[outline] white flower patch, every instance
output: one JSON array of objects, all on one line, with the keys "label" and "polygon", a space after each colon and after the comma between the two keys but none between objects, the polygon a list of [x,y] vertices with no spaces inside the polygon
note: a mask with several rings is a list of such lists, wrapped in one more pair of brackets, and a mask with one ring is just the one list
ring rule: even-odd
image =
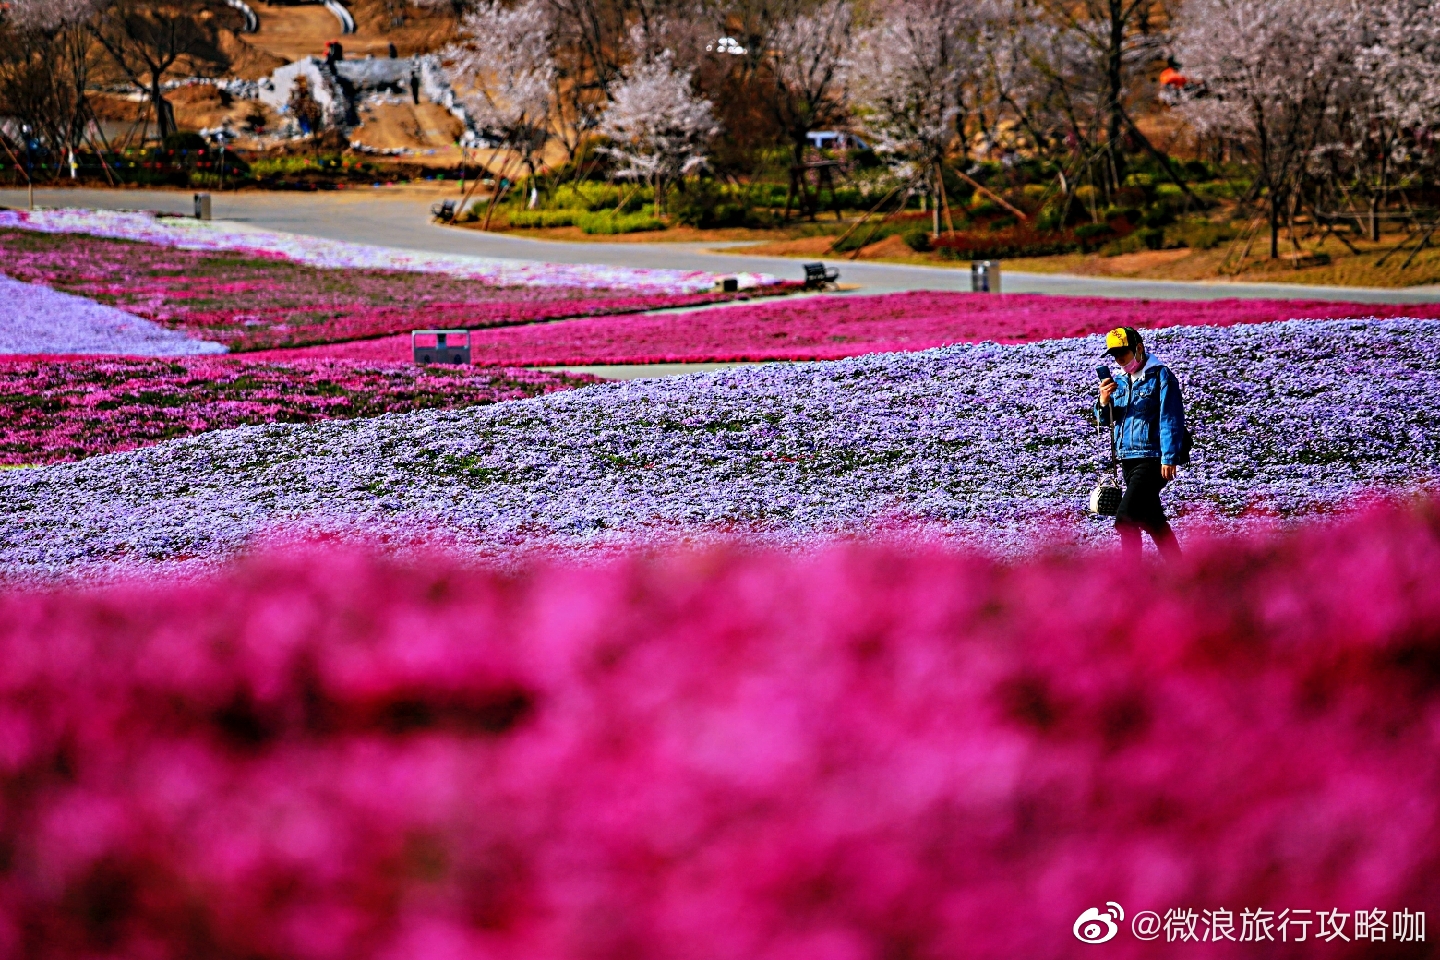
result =
[{"label": "white flower patch", "polygon": [[[1012,345],[985,343],[820,363],[775,364],[662,380],[631,381],[476,408],[304,425],[240,428],[74,463],[0,474],[0,570],[15,576],[49,575],[105,563],[139,564],[227,556],[255,535],[364,530],[402,542],[426,538],[452,544],[478,557],[504,560],[537,547],[563,549],[715,537],[741,531],[802,547],[820,538],[889,531],[899,536],[958,538],[987,550],[1017,554],[1042,543],[1102,543],[1114,538],[1109,522],[1087,516],[1083,505],[1109,451],[1090,416],[1101,337]],[[1290,321],[1228,328],[1174,328],[1154,332],[1152,345],[1182,381],[1196,444],[1193,463],[1164,495],[1182,538],[1197,529],[1240,530],[1350,509],[1372,491],[1413,491],[1434,485],[1440,452],[1440,320]]]},{"label": "white flower patch", "polygon": [[224,353],[226,349],[222,344],[195,339],[118,309],[100,304],[87,298],[55,291],[40,285],[24,283],[0,274],[0,354],[118,354],[164,356]]},{"label": "white flower patch", "polygon": [[[627,290],[656,293],[703,293],[713,288],[717,277],[707,272],[632,268],[579,264],[554,264],[514,259],[488,258],[407,251],[268,231],[240,224],[228,224],[177,217],[157,217],[149,212],[57,209],[32,211],[0,211],[0,226],[49,233],[80,233],[194,250],[258,250],[321,268],[376,269],[442,273],[501,286],[535,286]],[[766,274],[736,274],[743,290],[776,282]]]}]

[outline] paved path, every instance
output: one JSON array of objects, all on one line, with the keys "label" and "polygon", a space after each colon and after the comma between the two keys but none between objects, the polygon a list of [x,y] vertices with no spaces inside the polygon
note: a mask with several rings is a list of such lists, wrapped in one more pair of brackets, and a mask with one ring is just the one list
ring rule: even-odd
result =
[{"label": "paved path", "polygon": [[[546,241],[439,226],[429,222],[428,209],[434,198],[421,190],[400,187],[319,193],[287,192],[249,192],[213,195],[213,216],[284,232],[424,251],[557,262],[703,270],[720,273],[748,270],[798,279],[802,272],[798,260],[711,252],[716,244],[616,243],[575,243]],[[1187,283],[1014,273],[1004,275],[1004,290],[1011,292],[1166,299],[1214,299],[1228,297],[1259,297],[1399,303],[1440,302],[1440,286],[1390,290],[1252,283]],[[843,282],[856,284],[865,292],[879,293],[909,290],[968,290],[969,273],[961,269],[843,261],[830,261],[841,270]],[[157,190],[37,189],[36,205],[160,210],[185,214],[193,208],[189,191]],[[0,205],[24,209],[25,190],[0,190]]]},{"label": "paved path", "polygon": [[537,368],[545,371],[586,374],[609,380],[628,380],[677,376],[693,373],[710,372],[740,367],[758,366],[767,363],[788,363],[792,361],[761,361],[757,362],[710,362],[562,366],[547,366]]}]

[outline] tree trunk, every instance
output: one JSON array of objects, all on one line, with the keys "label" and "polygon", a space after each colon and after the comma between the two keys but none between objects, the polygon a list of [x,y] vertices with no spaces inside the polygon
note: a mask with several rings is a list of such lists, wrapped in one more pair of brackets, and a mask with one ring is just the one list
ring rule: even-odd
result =
[{"label": "tree trunk", "polygon": [[1270,243],[1270,259],[1275,260],[1279,259],[1279,238],[1281,221],[1278,191],[1272,191],[1270,198],[1270,230],[1271,234]]},{"label": "tree trunk", "polygon": [[803,137],[793,145],[793,175],[796,195],[797,213],[810,219],[815,219],[808,188],[808,182],[805,164],[805,155],[807,140]]},{"label": "tree trunk", "polygon": [[1380,190],[1372,198],[1371,205],[1370,228],[1372,242],[1378,243],[1380,239],[1380,228],[1378,216],[1380,206],[1388,191],[1388,152],[1382,151],[1381,164]]},{"label": "tree trunk", "polygon": [[1107,141],[1109,145],[1116,190],[1124,185],[1125,165],[1122,147],[1123,114],[1121,99],[1123,92],[1124,0],[1109,0],[1110,27],[1107,57],[1108,117]]},{"label": "tree trunk", "polygon": [[164,97],[162,88],[160,75],[156,74],[152,76],[150,87],[150,98],[155,109],[159,139],[163,142],[165,138],[176,132],[176,126],[173,107]]}]

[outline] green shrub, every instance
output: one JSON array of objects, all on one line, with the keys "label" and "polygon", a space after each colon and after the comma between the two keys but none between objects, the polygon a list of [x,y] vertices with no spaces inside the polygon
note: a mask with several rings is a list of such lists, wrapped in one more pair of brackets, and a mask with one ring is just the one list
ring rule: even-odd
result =
[{"label": "green shrub", "polygon": [[1114,231],[1108,222],[1082,224],[1074,229],[1075,236],[1082,241],[1093,240],[1112,235]]},{"label": "green shrub", "polygon": [[1099,254],[1104,257],[1114,257],[1138,252],[1145,248],[1142,239],[1137,232],[1118,238],[1106,244],[1099,250]]},{"label": "green shrub", "polygon": [[[1145,211],[1140,217],[1138,222],[1143,226],[1149,228],[1158,228],[1166,226],[1174,221],[1174,216],[1167,206],[1157,205]],[[1136,222],[1133,218],[1130,222]]]},{"label": "green shrub", "polygon": [[163,139],[163,150],[168,151],[195,151],[207,149],[209,145],[207,141],[195,131],[184,131],[170,134]]},{"label": "green shrub", "polygon": [[1208,250],[1235,239],[1236,231],[1228,224],[1196,223],[1186,223],[1172,229],[1175,242],[1179,245],[1198,250]]},{"label": "green shrub", "polygon": [[1137,231],[1135,235],[1147,250],[1159,250],[1164,248],[1165,234],[1164,230],[1156,227],[1146,227]]},{"label": "green shrub", "polygon": [[1062,203],[1052,203],[1041,210],[1035,217],[1035,227],[1041,232],[1050,232],[1058,230],[1063,226],[1064,208]]},{"label": "green shrub", "polygon": [[932,236],[927,228],[916,228],[904,232],[902,236],[905,243],[909,248],[917,252],[926,252],[932,249]]},{"label": "green shrub", "polygon": [[1192,188],[1196,195],[1208,200],[1227,199],[1239,199],[1251,186],[1250,182],[1245,180],[1234,180],[1199,184]]},{"label": "green shrub", "polygon": [[837,187],[833,192],[833,206],[843,210],[856,210],[865,207],[865,201],[857,187]]},{"label": "green shrub", "polygon": [[922,228],[928,232],[928,224],[931,218],[929,213],[911,212],[899,214],[886,221],[873,220],[855,230],[842,242],[835,246],[834,251],[838,253],[850,252],[863,246],[878,242],[892,235],[903,235],[920,228],[920,224],[926,225]]},{"label": "green shrub", "polygon": [[677,191],[672,194],[669,203],[670,212],[680,223],[705,229],[742,226],[760,219],[753,215],[752,198],[748,191],[716,183],[712,180],[700,180],[687,185],[683,192]]},{"label": "green shrub", "polygon": [[972,195],[968,205],[973,216],[983,216],[998,212],[1002,208],[985,194],[975,191]]},{"label": "green shrub", "polygon": [[575,221],[583,233],[594,235],[612,235],[661,230],[665,229],[665,223],[645,213],[619,214],[608,211],[588,213],[580,213]]},{"label": "green shrub", "polygon": [[332,170],[343,168],[343,159],[338,155],[322,155],[318,159],[308,156],[266,157],[255,160],[250,166],[251,174],[257,177],[292,175],[311,171]]},{"label": "green shrub", "polygon": [[1178,185],[1171,183],[1165,183],[1155,186],[1155,192],[1158,201],[1168,203],[1177,203],[1184,199],[1184,192]]},{"label": "green shrub", "polygon": [[525,229],[575,226],[580,217],[586,216],[583,212],[574,210],[516,210],[508,213],[508,220],[511,227]]},{"label": "green shrub", "polygon": [[763,184],[758,186],[762,192],[757,199],[761,199],[766,205],[774,207],[784,207],[789,191],[788,185],[782,184]]},{"label": "green shrub", "polygon": [[623,212],[636,212],[653,202],[653,191],[648,187],[639,187],[610,184],[581,182],[573,184],[563,184],[557,187],[545,204],[548,209],[586,211],[615,210],[624,202]]}]

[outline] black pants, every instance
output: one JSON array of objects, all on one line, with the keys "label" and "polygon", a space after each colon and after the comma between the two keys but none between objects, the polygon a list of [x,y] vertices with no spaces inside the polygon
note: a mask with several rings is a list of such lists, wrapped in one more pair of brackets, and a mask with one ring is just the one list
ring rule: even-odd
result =
[{"label": "black pants", "polygon": [[1160,492],[1168,482],[1161,475],[1159,458],[1124,459],[1121,463],[1125,489],[1116,518],[1116,528],[1121,538],[1123,552],[1137,558],[1142,550],[1142,530],[1150,534],[1162,556],[1169,560],[1177,559],[1180,555],[1178,543],[1170,527],[1160,499]]}]

